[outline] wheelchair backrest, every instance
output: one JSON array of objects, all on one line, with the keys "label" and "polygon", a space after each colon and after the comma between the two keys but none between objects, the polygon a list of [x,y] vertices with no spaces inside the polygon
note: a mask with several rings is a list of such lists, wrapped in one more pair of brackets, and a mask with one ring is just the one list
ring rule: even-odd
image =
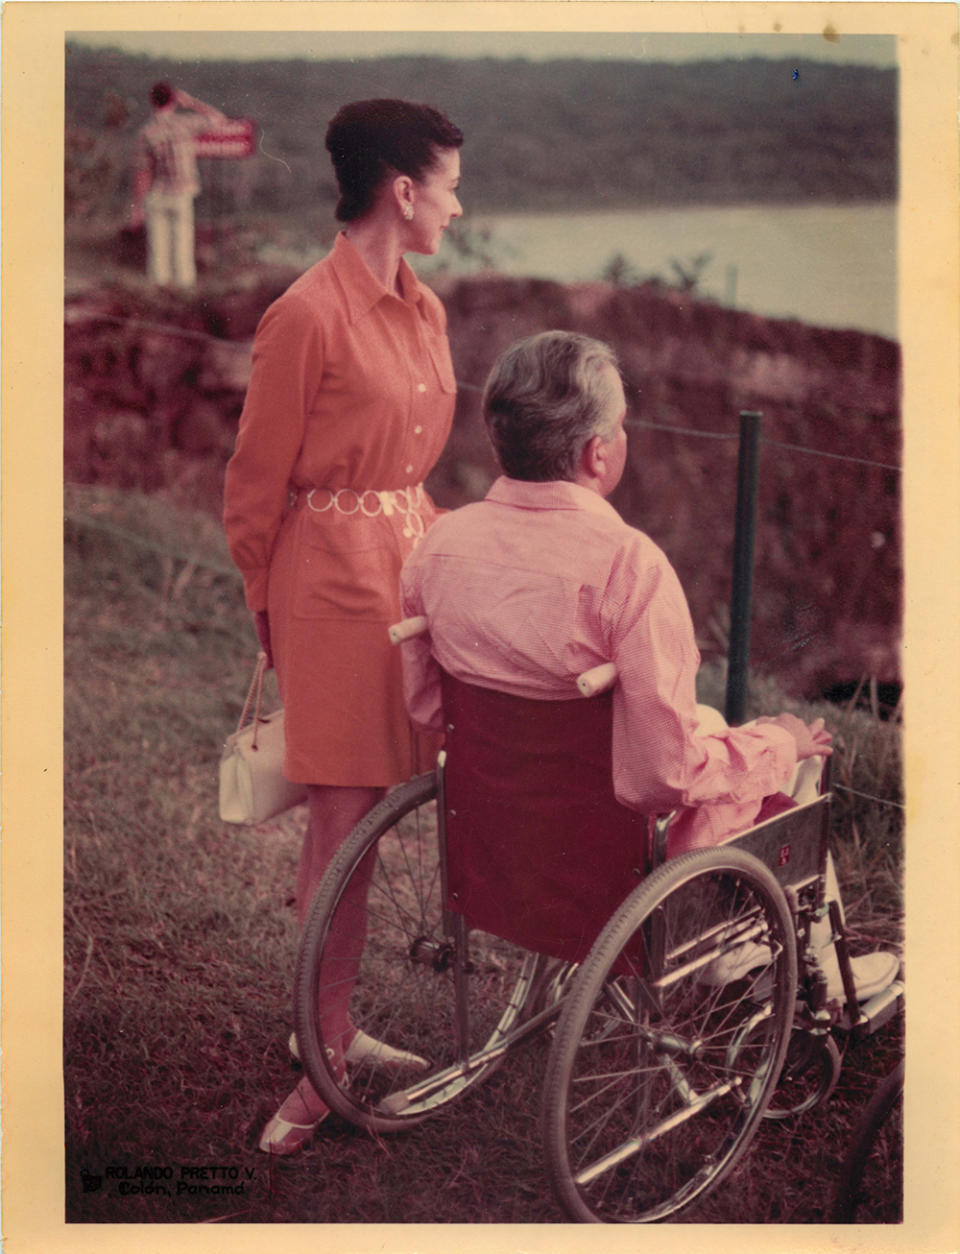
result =
[{"label": "wheelchair backrest", "polygon": [[465,683],[443,674],[442,695],[447,734],[443,776],[449,908],[465,915],[469,925],[502,936],[527,948],[569,961],[581,961],[606,920],[647,872],[649,855],[649,819],[618,804],[613,792],[611,762],[612,694],[558,701],[532,700]]}]

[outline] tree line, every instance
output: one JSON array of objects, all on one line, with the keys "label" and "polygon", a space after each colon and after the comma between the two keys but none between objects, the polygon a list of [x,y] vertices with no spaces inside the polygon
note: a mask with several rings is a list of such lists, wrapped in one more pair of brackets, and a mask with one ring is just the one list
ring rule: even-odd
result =
[{"label": "tree line", "polygon": [[215,185],[246,212],[293,213],[328,208],[337,195],[323,141],[328,118],[348,100],[382,95],[424,100],[439,107],[465,131],[463,199],[476,211],[617,209],[656,205],[881,201],[897,195],[897,77],[895,69],[761,58],[681,64],[575,60],[453,59],[402,56],[374,60],[237,62],[157,58],[68,43],[66,48],[67,212],[116,209],[127,193],[129,159],[136,130],[149,116],[148,91],[154,80],[168,79],[234,117],[251,117],[258,126],[258,152],[246,161],[220,162]]}]

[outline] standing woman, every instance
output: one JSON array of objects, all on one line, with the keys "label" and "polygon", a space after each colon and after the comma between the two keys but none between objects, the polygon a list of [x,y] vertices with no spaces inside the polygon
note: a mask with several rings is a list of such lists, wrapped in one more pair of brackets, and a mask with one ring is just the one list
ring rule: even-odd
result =
[{"label": "standing woman", "polygon": [[[341,842],[387,788],[426,768],[437,748],[414,733],[405,711],[399,657],[389,644],[386,626],[401,617],[398,588],[400,567],[437,513],[421,484],[441,454],[452,422],[456,387],[441,302],[416,278],[403,253],[436,254],[446,226],[463,212],[457,198],[462,132],[433,107],[396,100],[367,100],[345,105],[330,122],[326,138],[341,193],[335,216],[345,225],[329,254],[293,283],[266,311],[255,335],[251,378],[225,485],[225,525],[231,553],[244,578],[245,596],[261,644],[275,668],[286,718],[285,776],[308,786],[309,819],[297,877],[296,902],[301,927],[322,874]],[[283,1155],[300,1150],[329,1111],[304,1076],[265,1128],[259,1148]],[[345,1032],[344,1057],[362,1046]],[[366,1048],[392,1050],[366,1037]]]}]

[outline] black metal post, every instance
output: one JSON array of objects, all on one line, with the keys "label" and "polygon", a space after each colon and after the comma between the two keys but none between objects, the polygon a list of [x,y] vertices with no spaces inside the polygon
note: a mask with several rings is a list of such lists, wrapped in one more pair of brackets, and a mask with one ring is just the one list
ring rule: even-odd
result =
[{"label": "black metal post", "polygon": [[743,410],[740,414],[740,433],[738,463],[738,476],[731,597],[729,654],[725,717],[730,726],[742,723],[745,716],[749,657],[754,548],[755,542],[760,423],[762,413]]}]

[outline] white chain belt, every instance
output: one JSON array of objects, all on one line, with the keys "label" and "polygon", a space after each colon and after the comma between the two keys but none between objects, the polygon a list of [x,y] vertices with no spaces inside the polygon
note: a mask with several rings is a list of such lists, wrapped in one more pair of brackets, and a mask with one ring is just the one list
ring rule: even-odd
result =
[{"label": "white chain belt", "polygon": [[425,495],[422,484],[394,490],[383,490],[343,488],[335,490],[323,487],[308,489],[291,490],[291,505],[305,499],[307,507],[318,514],[332,510],[347,516],[361,515],[372,519],[382,513],[386,518],[396,513],[404,516],[403,535],[408,538],[412,537],[418,540],[424,535],[425,527],[419,511],[425,504]]}]

